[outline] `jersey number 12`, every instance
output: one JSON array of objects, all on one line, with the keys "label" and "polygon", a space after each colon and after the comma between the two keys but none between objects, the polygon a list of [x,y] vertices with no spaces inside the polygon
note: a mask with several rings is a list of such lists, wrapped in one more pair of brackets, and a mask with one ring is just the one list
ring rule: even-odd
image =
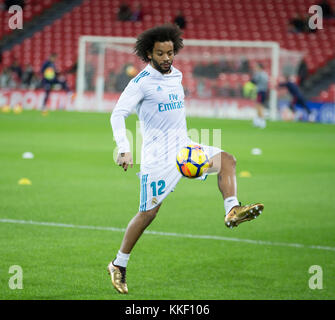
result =
[{"label": "jersey number 12", "polygon": [[[163,180],[159,180],[157,183],[157,185],[155,181],[150,184],[152,191],[153,196],[155,197],[155,196],[163,194],[165,192],[164,188],[165,190],[165,181]],[[158,186],[158,191],[157,189]]]}]

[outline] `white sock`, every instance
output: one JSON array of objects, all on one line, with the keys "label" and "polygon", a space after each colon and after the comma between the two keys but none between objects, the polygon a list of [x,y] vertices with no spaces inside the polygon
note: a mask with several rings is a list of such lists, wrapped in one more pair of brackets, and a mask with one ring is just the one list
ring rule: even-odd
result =
[{"label": "white sock", "polygon": [[113,264],[117,266],[127,267],[128,259],[129,261],[130,254],[127,254],[123,253],[119,250],[117,254],[116,258],[113,263]]},{"label": "white sock", "polygon": [[230,212],[231,209],[236,206],[239,206],[239,203],[237,197],[233,196],[231,197],[229,197],[224,200],[224,204],[226,215]]}]

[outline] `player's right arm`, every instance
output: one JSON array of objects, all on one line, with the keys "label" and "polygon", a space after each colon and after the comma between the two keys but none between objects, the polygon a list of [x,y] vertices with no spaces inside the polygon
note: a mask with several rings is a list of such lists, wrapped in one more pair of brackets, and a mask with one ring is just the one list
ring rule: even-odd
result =
[{"label": "player's right arm", "polygon": [[113,131],[114,138],[118,148],[117,165],[122,166],[125,172],[130,164],[131,168],[133,166],[132,153],[131,155],[130,145],[126,135],[126,131],[125,120],[129,115],[142,100],[143,98],[143,93],[138,83],[131,81],[122,93],[112,113],[111,118],[111,123]]}]

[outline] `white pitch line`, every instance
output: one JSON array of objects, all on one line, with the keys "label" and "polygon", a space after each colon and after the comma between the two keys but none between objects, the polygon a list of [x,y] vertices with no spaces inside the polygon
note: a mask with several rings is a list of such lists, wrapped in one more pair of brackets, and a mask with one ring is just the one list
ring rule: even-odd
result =
[{"label": "white pitch line", "polygon": [[[154,231],[145,231],[144,234],[175,237],[183,238],[202,239],[212,240],[227,241],[240,242],[259,245],[278,246],[290,247],[312,249],[322,250],[335,251],[335,247],[324,246],[316,245],[307,245],[295,243],[275,242],[267,241],[236,238],[219,236],[209,235],[201,235],[185,234],[164,232]],[[73,228],[77,229],[100,230],[118,232],[123,232],[126,230],[123,228],[108,227],[96,226],[91,226],[68,224],[59,223],[51,222],[43,222],[27,220],[0,219],[0,223],[5,223],[22,224],[29,225],[48,226],[52,227]]]}]

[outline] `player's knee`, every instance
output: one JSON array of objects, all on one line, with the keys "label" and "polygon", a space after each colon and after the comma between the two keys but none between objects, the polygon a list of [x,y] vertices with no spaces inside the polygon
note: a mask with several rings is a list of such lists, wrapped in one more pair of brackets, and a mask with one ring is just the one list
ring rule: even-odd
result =
[{"label": "player's knee", "polygon": [[222,167],[227,167],[227,166],[235,168],[236,166],[236,158],[232,155],[226,152],[222,152],[221,157],[222,163]]},{"label": "player's knee", "polygon": [[152,209],[142,212],[141,212],[144,217],[145,217],[147,221],[148,219],[148,222],[151,222],[156,216],[159,210],[161,204],[159,204],[159,205]]}]

